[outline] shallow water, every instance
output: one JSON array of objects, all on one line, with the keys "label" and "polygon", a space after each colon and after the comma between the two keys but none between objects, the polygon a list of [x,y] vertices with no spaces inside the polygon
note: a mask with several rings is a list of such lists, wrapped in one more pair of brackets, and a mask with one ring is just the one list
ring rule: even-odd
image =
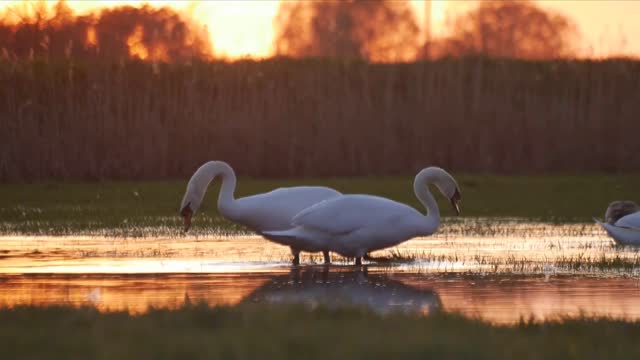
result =
[{"label": "shallow water", "polygon": [[[376,261],[371,264],[406,272],[453,272],[551,274],[561,273],[580,274],[625,273],[629,275],[640,275],[633,264],[640,263],[640,253],[637,248],[616,246],[604,232],[593,224],[556,225],[510,221],[501,222],[468,219],[445,226],[436,236],[413,239],[393,248],[373,253],[375,257],[390,258],[394,261]],[[291,256],[288,248],[271,243],[258,236],[222,236],[218,235],[190,236],[116,237],[94,236],[0,236],[0,273],[182,273],[255,272],[288,268]],[[315,264],[323,262],[320,254],[303,254],[301,261],[305,264]],[[339,265],[353,263],[334,255],[333,263]],[[609,266],[614,258],[620,266]]]},{"label": "shallow water", "polygon": [[395,248],[372,254],[377,257],[388,257],[387,261],[371,261],[365,268],[355,271],[350,261],[334,256],[334,264],[329,268],[313,265],[322,261],[320,254],[303,256],[303,267],[291,269],[289,249],[268,242],[257,236],[226,237],[217,235],[140,237],[135,238],[88,236],[0,236],[0,307],[20,304],[92,304],[101,309],[143,311],[149,306],[178,307],[188,298],[192,301],[204,300],[211,304],[274,303],[300,303],[331,306],[363,306],[382,313],[397,310],[425,313],[442,310],[459,312],[500,323],[518,321],[521,317],[543,319],[580,314],[640,319],[640,275],[637,249],[617,247],[599,228],[590,224],[556,225],[515,221],[491,222],[479,218],[446,224],[436,236],[414,239]]}]

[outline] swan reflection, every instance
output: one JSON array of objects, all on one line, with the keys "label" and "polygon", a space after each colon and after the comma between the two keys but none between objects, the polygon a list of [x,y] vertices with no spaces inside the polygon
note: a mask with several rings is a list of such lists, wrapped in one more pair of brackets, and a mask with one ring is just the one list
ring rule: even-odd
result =
[{"label": "swan reflection", "polygon": [[381,314],[392,312],[419,313],[427,314],[435,311],[441,307],[440,299],[437,293],[431,289],[419,289],[390,278],[384,274],[369,274],[365,266],[362,270],[350,271],[329,271],[328,267],[310,267],[302,270],[297,268],[291,270],[289,274],[276,276],[244,298],[243,303],[280,304],[302,304],[314,307],[320,305],[330,308],[347,307],[364,307]]}]

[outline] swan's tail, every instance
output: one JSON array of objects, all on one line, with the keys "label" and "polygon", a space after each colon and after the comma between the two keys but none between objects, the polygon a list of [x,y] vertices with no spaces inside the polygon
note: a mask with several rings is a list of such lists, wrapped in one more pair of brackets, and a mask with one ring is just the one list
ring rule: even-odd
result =
[{"label": "swan's tail", "polygon": [[596,223],[598,225],[610,235],[611,235],[612,227],[611,225],[601,220],[594,217],[593,219]]},{"label": "swan's tail", "polygon": [[298,235],[295,228],[294,229],[271,231],[263,231],[259,234],[268,240],[284,245],[290,246],[294,244],[298,238]]},{"label": "swan's tail", "polygon": [[264,231],[260,232],[260,235],[267,237],[281,237],[288,238],[295,237],[295,235],[293,232],[294,229],[290,229],[286,230],[276,230]]}]

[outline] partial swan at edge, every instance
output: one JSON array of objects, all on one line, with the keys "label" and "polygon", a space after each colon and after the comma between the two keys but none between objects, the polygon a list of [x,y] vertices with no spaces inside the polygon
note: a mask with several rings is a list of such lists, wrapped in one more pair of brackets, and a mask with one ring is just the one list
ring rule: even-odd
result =
[{"label": "partial swan at edge", "polygon": [[640,207],[635,203],[631,201],[614,201],[609,206],[605,214],[605,222],[594,219],[614,240],[617,243],[621,245],[640,245]]}]

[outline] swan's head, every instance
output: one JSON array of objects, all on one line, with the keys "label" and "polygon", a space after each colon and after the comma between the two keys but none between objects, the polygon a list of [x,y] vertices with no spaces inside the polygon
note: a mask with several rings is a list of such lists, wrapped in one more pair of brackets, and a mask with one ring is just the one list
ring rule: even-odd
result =
[{"label": "swan's head", "polygon": [[609,206],[606,211],[605,216],[605,222],[613,225],[621,218],[632,213],[640,211],[640,207],[636,203],[632,201],[613,201]]},{"label": "swan's head", "polygon": [[191,227],[191,218],[200,207],[210,182],[220,174],[225,178],[230,178],[232,183],[231,188],[235,188],[235,175],[232,168],[226,163],[222,161],[209,161],[198,168],[189,181],[186,192],[183,198],[180,209],[180,213],[184,220],[185,232]]},{"label": "swan's head", "polygon": [[209,184],[216,176],[220,175],[233,177],[235,183],[235,175],[233,174],[233,170],[227,163],[220,161],[209,161],[198,168],[189,181],[187,188],[180,207],[180,213],[184,220],[185,231],[188,231],[191,225],[191,218],[200,207]]},{"label": "swan's head", "polygon": [[196,211],[199,209],[203,196],[201,193],[192,187],[190,183],[184,196],[181,205],[180,210],[180,214],[183,218],[184,224],[184,230],[188,231],[191,225],[191,220]]},{"label": "swan's head", "polygon": [[460,213],[460,208],[459,204],[461,200],[461,193],[457,183],[453,176],[444,170],[438,167],[430,167],[423,170],[418,176],[422,175],[425,180],[434,184],[442,194],[448,198],[458,216]]}]

